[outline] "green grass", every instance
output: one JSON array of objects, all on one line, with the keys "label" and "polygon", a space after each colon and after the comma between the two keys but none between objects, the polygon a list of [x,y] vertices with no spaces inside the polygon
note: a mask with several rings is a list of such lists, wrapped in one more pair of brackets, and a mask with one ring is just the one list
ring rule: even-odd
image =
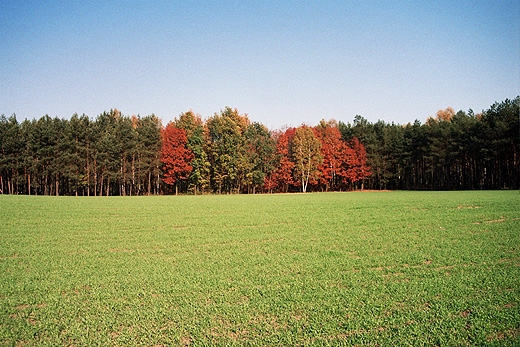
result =
[{"label": "green grass", "polygon": [[386,192],[271,195],[132,197],[105,197],[101,198],[0,196],[0,346],[87,346],[264,345],[471,346],[477,345],[512,346],[520,344],[520,195],[518,191],[473,191],[469,192]]}]

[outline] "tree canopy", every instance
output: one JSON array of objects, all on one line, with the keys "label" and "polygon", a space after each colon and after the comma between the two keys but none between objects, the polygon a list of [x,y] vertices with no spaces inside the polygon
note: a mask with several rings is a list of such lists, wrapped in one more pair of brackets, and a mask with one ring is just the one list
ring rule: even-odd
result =
[{"label": "tree canopy", "polygon": [[235,109],[227,107],[205,120],[192,111],[185,112],[164,127],[157,116],[126,116],[116,109],[105,112],[93,119],[75,114],[69,119],[52,118],[47,115],[38,119],[18,121],[15,116],[0,116],[0,194],[52,195],[131,195],[180,193],[242,193],[315,191],[367,189],[520,189],[520,97],[494,104],[487,110],[475,115],[472,110],[455,112],[451,107],[438,111],[435,117],[429,117],[423,125],[419,121],[404,125],[382,122],[371,123],[358,114],[351,123],[322,120],[317,126],[303,125],[282,130],[270,130]]}]

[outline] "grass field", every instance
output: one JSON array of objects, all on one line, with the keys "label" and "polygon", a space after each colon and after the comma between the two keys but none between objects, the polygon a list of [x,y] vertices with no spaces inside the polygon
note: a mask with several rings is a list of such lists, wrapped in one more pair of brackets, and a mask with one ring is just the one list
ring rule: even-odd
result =
[{"label": "grass field", "polygon": [[520,195],[518,191],[471,191],[467,192],[381,192],[269,195],[134,197],[50,197],[0,196],[0,346],[119,346],[296,345],[439,346],[520,345]]}]

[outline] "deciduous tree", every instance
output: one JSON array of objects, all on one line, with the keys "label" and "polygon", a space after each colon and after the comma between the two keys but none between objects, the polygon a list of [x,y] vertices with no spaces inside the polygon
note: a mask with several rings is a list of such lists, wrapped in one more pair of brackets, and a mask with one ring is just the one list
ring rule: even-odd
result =
[{"label": "deciduous tree", "polygon": [[289,128],[277,136],[276,149],[276,158],[279,159],[275,169],[271,175],[266,176],[266,184],[269,190],[276,188],[279,191],[288,192],[289,188],[294,185],[294,167],[295,165],[292,158],[291,148],[296,128]]},{"label": "deciduous tree", "polygon": [[309,182],[317,179],[320,173],[318,169],[323,161],[323,157],[321,153],[321,142],[315,137],[314,133],[310,127],[304,125],[296,129],[296,131],[293,139],[292,154],[295,165],[294,175],[296,180],[301,181],[302,192],[306,193]]},{"label": "deciduous tree", "polygon": [[251,169],[251,165],[247,157],[247,144],[244,134],[250,121],[246,115],[240,115],[237,109],[232,109],[227,107],[219,113],[221,114],[216,114],[206,122],[206,150],[211,166],[211,173],[214,189],[220,194],[223,190],[229,193],[234,192],[240,192],[242,185],[247,184],[246,175]]},{"label": "deciduous tree", "polygon": [[186,130],[176,127],[172,122],[163,129],[162,134],[161,161],[163,164],[163,179],[164,183],[175,186],[175,194],[178,194],[179,183],[187,179],[192,170],[191,162],[194,157],[193,153],[187,146]]},{"label": "deciduous tree", "polygon": [[335,121],[325,122],[323,119],[317,126],[313,128],[315,134],[321,143],[321,151],[323,158],[323,162],[318,168],[321,174],[319,178],[319,183],[326,188],[324,190],[336,189],[346,176],[346,169],[349,159],[349,149],[341,138],[341,134]]},{"label": "deciduous tree", "polygon": [[195,195],[200,191],[204,192],[210,182],[210,163],[207,155],[204,149],[204,127],[201,117],[190,110],[190,111],[181,114],[178,119],[175,119],[175,124],[177,127],[186,131],[187,139],[187,147],[194,153],[194,158],[191,163],[192,168],[193,168],[188,179],[188,189],[192,190]]},{"label": "deciduous tree", "polygon": [[370,168],[367,164],[365,146],[361,143],[360,143],[357,137],[353,137],[350,143],[350,147],[354,153],[350,157],[352,158],[347,170],[347,177],[353,184],[357,182],[361,182],[361,190],[365,187],[363,181],[371,175]]}]

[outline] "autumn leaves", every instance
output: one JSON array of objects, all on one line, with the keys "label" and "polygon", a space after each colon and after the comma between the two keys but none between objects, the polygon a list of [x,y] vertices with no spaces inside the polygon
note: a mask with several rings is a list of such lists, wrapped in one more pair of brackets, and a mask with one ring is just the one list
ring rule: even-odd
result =
[{"label": "autumn leaves", "polygon": [[165,127],[162,131],[162,139],[161,160],[163,164],[164,183],[177,193],[180,191],[230,193],[281,192],[317,190],[339,190],[352,188],[354,183],[362,180],[370,175],[370,169],[366,162],[366,155],[364,147],[355,137],[347,144],[342,138],[336,123],[323,121],[316,127],[302,126],[281,131],[270,132],[261,124],[250,121],[246,115],[240,115],[236,109],[227,108],[204,122],[191,111],[183,114]]}]

